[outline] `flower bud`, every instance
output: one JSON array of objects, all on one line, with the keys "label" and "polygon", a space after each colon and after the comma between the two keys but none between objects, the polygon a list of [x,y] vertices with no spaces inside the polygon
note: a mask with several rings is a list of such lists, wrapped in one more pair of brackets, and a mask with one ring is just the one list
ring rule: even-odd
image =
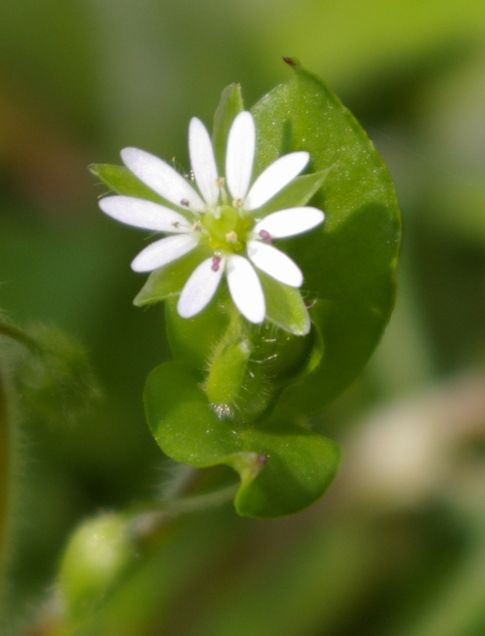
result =
[{"label": "flower bud", "polygon": [[62,558],[58,579],[59,591],[64,610],[69,618],[77,620],[86,616],[107,594],[135,560],[137,555],[134,543],[129,534],[125,517],[115,513],[106,513],[88,520],[76,529],[69,542]]}]

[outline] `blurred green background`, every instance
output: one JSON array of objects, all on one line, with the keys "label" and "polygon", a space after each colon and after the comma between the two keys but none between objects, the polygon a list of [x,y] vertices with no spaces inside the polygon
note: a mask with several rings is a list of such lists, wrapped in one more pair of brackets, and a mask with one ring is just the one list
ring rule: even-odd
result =
[{"label": "blurred green background", "polygon": [[167,355],[161,308],[139,311],[130,305],[143,280],[128,268],[142,237],[100,215],[95,199],[104,192],[85,169],[92,161],[117,163],[119,149],[132,144],[187,165],[186,128],[192,114],[209,123],[223,86],[240,80],[248,106],[289,74],[280,56],[294,55],[331,86],[362,122],[391,168],[403,212],[404,237],[397,308],[382,343],[362,377],[321,417],[321,428],[343,446],[343,460],[338,477],[323,500],[294,517],[266,522],[237,519],[230,507],[181,519],[96,618],[91,633],[109,636],[480,636],[485,634],[485,59],[485,5],[482,1],[286,0],[164,0],[23,0],[0,5],[0,308],[21,325],[53,324],[84,343],[103,392],[93,408],[74,418],[68,408],[58,416],[18,395],[21,456],[5,634],[53,635],[52,583],[68,534],[83,519],[100,511],[117,509],[157,493],[170,469],[146,431],[140,395],[147,372]]}]

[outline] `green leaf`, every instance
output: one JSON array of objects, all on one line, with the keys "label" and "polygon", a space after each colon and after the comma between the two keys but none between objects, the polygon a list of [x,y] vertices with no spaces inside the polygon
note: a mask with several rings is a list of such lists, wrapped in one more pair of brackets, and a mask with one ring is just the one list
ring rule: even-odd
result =
[{"label": "green leaf", "polygon": [[400,217],[393,186],[385,165],[359,124],[333,93],[320,80],[296,66],[291,79],[262,98],[253,110],[261,143],[257,151],[257,173],[283,153],[303,149],[310,153],[312,166],[316,171],[328,170],[323,186],[314,199],[326,214],[325,223],[311,232],[282,242],[283,248],[302,267],[305,278],[302,294],[314,306],[310,314],[325,345],[325,351],[314,371],[296,384],[290,385],[282,394],[274,414],[275,420],[317,411],[340,393],[362,369],[376,345],[389,318],[394,303],[395,275],[400,239]]},{"label": "green leaf", "polygon": [[146,416],[153,435],[163,451],[175,460],[199,467],[205,467],[224,464],[234,469],[240,475],[241,483],[235,499],[236,510],[241,516],[270,517],[292,513],[308,505],[321,495],[332,479],[338,464],[339,455],[336,446],[329,440],[318,434],[283,422],[278,427],[262,428],[254,426],[241,426],[224,419],[224,414],[213,409],[199,383],[199,376],[187,365],[180,362],[168,362],[157,367],[148,377],[144,397]]},{"label": "green leaf", "polygon": [[303,336],[308,334],[311,325],[309,315],[299,290],[280,283],[262,272],[258,272],[263,287],[266,303],[267,319],[280,328],[294,335]]},{"label": "green leaf", "polygon": [[142,198],[158,202],[164,201],[156,193],[146,186],[133,175],[126,167],[122,166],[107,164],[91,164],[89,167],[90,172],[117,194]]},{"label": "green leaf", "polygon": [[225,156],[228,133],[235,116],[244,108],[240,85],[234,83],[226,87],[223,91],[217,108],[214,116],[213,133],[212,137],[215,155],[220,175],[225,174]]},{"label": "green leaf", "polygon": [[134,305],[140,307],[153,304],[180,293],[185,283],[194,269],[206,256],[206,252],[202,249],[197,249],[190,252],[186,255],[151,273],[142,288],[133,301]]}]

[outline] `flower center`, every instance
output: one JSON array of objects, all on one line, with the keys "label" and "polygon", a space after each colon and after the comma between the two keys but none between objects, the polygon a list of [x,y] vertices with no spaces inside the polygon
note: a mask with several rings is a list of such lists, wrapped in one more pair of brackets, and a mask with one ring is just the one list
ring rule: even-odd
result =
[{"label": "flower center", "polygon": [[241,252],[244,248],[251,228],[254,221],[241,210],[228,205],[221,205],[213,212],[207,212],[200,217],[200,223],[202,227],[206,232],[208,237],[208,242],[211,249],[230,253]]}]

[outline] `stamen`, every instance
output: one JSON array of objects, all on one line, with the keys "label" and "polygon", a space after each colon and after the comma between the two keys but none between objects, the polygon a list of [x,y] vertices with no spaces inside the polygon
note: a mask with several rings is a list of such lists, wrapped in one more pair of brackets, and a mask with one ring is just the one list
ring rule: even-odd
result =
[{"label": "stamen", "polygon": [[272,238],[269,232],[263,229],[258,233],[264,243],[271,244],[272,242]]},{"label": "stamen", "polygon": [[259,454],[257,457],[257,462],[260,466],[264,466],[267,462],[269,458],[267,455],[263,454]]},{"label": "stamen", "polygon": [[184,207],[188,207],[190,204],[189,200],[185,198],[180,200],[180,205]]},{"label": "stamen", "polygon": [[215,272],[219,271],[221,262],[221,257],[217,255],[216,255],[212,257],[212,261],[211,270]]},{"label": "stamen", "polygon": [[242,199],[235,199],[232,204],[234,208],[241,208],[243,204],[243,203]]}]

